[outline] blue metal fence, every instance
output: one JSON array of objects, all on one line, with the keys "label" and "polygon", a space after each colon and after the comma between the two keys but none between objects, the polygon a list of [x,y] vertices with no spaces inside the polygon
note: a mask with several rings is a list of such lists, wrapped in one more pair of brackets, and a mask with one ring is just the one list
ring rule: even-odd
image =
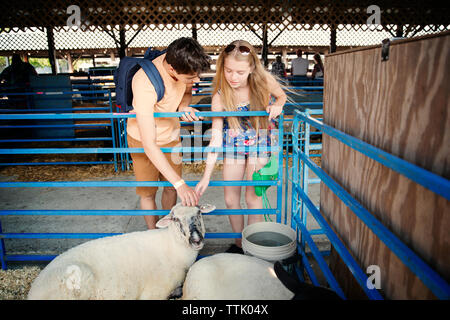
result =
[{"label": "blue metal fence", "polygon": [[[68,91],[54,91],[55,87],[49,91],[49,87],[43,87],[42,89],[47,91],[23,92],[1,92],[1,97],[7,97],[6,101],[0,109],[0,130],[8,133],[0,140],[0,144],[17,146],[22,143],[70,142],[86,142],[90,141],[101,142],[110,142],[113,148],[116,146],[116,134],[115,124],[113,119],[109,119],[109,123],[96,124],[94,123],[58,123],[62,118],[54,117],[52,114],[56,112],[112,112],[112,98],[110,90],[90,90]],[[8,99],[17,96],[35,97],[39,96],[41,101],[60,101],[68,98],[70,106],[72,100],[88,101],[101,99],[101,97],[87,97],[82,95],[87,94],[101,95],[108,102],[102,106],[81,107],[35,108],[32,103],[28,104],[26,108],[20,109],[8,107]],[[0,166],[21,165],[56,165],[101,164],[114,164],[117,172],[117,164],[116,153],[111,161],[55,161],[33,162],[23,162],[17,161],[13,162],[5,161],[0,162]],[[91,131],[97,129],[107,129],[110,135],[86,137],[77,137],[74,132],[81,129]],[[20,117],[21,113],[34,114],[44,114],[43,117]],[[7,115],[17,114],[17,117],[8,117]],[[93,120],[89,116],[82,119],[85,120]],[[16,136],[15,132],[21,132],[20,136]],[[72,117],[70,120],[77,119]]]},{"label": "blue metal fence", "polygon": [[[450,181],[445,179],[361,141],[329,126],[316,119],[312,118],[308,112],[296,111],[292,130],[294,136],[299,138],[294,140],[293,160],[292,197],[292,216],[293,226],[299,228],[301,232],[301,239],[298,248],[307,271],[313,281],[317,281],[316,277],[311,269],[305,251],[307,243],[311,249],[312,254],[318,263],[329,284],[340,296],[344,297],[338,283],[330,271],[321,253],[317,248],[311,236],[314,233],[307,229],[305,217],[307,209],[320,225],[322,230],[328,237],[332,245],[350,270],[361,287],[370,299],[378,299],[382,298],[376,289],[369,289],[367,285],[367,277],[326,221],[316,206],[312,203],[304,189],[304,182],[309,176],[305,166],[309,167],[355,214],[395,254],[399,257],[402,262],[440,299],[450,299],[450,286],[438,273],[429,266],[414,252],[380,222],[346,191],[309,158],[307,148],[300,147],[298,142],[301,138],[302,132],[299,128],[301,123],[314,126],[326,134],[337,139],[343,143],[418,183],[449,200],[450,198]],[[308,131],[305,131],[305,144],[308,140]],[[302,171],[302,178],[298,173]]]},{"label": "blue metal fence", "polygon": [[[281,223],[282,187],[282,163],[283,159],[282,146],[270,146],[264,151],[278,152],[280,162],[278,180],[269,180],[253,181],[249,180],[231,181],[211,181],[209,186],[276,186],[277,200],[276,206],[272,209],[218,210],[212,211],[211,215],[249,214],[276,215],[276,221]],[[7,267],[7,262],[12,261],[51,260],[55,257],[51,255],[9,255],[6,251],[3,239],[43,239],[54,238],[61,239],[86,238],[90,239],[117,234],[108,233],[3,233],[0,225],[0,257],[3,270]],[[170,186],[170,182],[160,181],[149,181],[143,182],[125,181],[57,181],[55,182],[0,182],[0,188],[31,187],[55,187],[59,188],[82,187],[125,187],[148,186]],[[13,215],[113,215],[134,215],[138,216],[145,215],[164,215],[170,212],[166,210],[0,210],[0,216]],[[25,154],[53,154],[106,153],[140,153],[144,152],[143,148],[128,148],[123,146],[114,148],[22,148],[0,149],[0,154],[6,155]],[[0,119],[46,119],[50,117],[57,119],[81,119],[93,117],[97,119],[121,119],[135,117],[135,114],[105,113],[107,114],[10,114],[2,115]],[[237,151],[258,151],[257,147],[218,148],[202,147],[174,147],[172,148],[161,148],[163,153],[184,152],[197,152],[206,153],[210,151],[222,152]],[[197,116],[209,117],[218,116],[266,116],[267,112],[257,111],[248,112],[198,112]],[[235,233],[207,233],[205,238],[238,238],[242,235]],[[155,113],[155,117],[179,117],[184,113],[178,112],[176,113]],[[283,133],[283,115],[280,115],[279,123],[278,141],[282,141]],[[196,185],[199,181],[185,181],[191,187]]]},{"label": "blue metal fence", "polygon": [[[308,186],[312,183],[323,182],[336,193],[339,197],[439,298],[449,299],[450,291],[448,283],[443,279],[409,248],[397,238],[311,160],[314,155],[309,151],[321,149],[321,144],[311,143],[311,135],[327,134],[446,198],[450,200],[450,182],[445,179],[404,161],[324,124],[318,119],[310,116],[315,115],[320,117],[322,102],[299,102],[291,104],[295,108],[305,108],[304,112],[294,110],[294,119],[285,119],[283,115],[280,117],[278,139],[282,146],[271,147],[267,150],[279,153],[279,172],[277,181],[211,181],[209,186],[276,186],[277,202],[274,209],[235,210],[217,209],[209,215],[218,215],[267,214],[276,215],[276,221],[280,223],[284,194],[285,217],[284,224],[291,215],[291,224],[300,234],[298,248],[305,270],[314,285],[320,284],[311,267],[308,258],[314,257],[331,288],[344,299],[345,296],[323,257],[326,252],[321,252],[313,240],[312,236],[321,234],[327,236],[330,242],[350,270],[361,287],[370,299],[383,299],[377,290],[367,288],[367,276],[331,228],[308,196]],[[71,119],[109,119],[117,122],[115,133],[120,143],[112,148],[8,148],[0,149],[0,155],[31,154],[87,154],[112,153],[119,156],[118,163],[127,164],[125,158],[131,153],[145,152],[142,148],[127,148],[126,139],[126,118],[135,117],[135,114],[104,113],[88,114],[6,114],[0,115],[0,120]],[[0,255],[2,268],[6,269],[8,261],[52,260],[54,255],[8,255],[4,245],[4,239],[91,239],[118,234],[119,233],[3,233],[0,225]],[[55,182],[0,182],[0,188],[23,187],[55,187],[60,188],[83,187],[125,187],[148,186],[170,186],[169,182],[151,181],[142,182],[130,181],[59,181]],[[0,210],[0,216],[13,215],[26,215],[129,216],[164,215],[169,212],[165,210]],[[162,148],[163,153],[178,152],[192,152],[205,153],[211,151],[226,152],[231,149],[202,147],[192,147]],[[265,112],[252,111],[248,112],[198,112],[197,116],[209,117],[220,116],[265,116]],[[205,238],[239,238],[241,234],[231,233],[207,233]],[[308,213],[318,222],[320,229],[307,230]],[[180,117],[183,113],[155,113],[155,117]],[[290,176],[291,178],[291,207],[289,212],[287,203]],[[292,122],[292,131],[284,132],[284,122]],[[238,151],[256,151],[253,147],[231,148]],[[317,179],[309,179],[309,169],[317,175]],[[185,181],[189,186],[194,187],[198,181]],[[316,127],[319,131],[311,132],[310,126]],[[306,253],[306,245],[310,248],[312,254]],[[310,106],[320,108],[315,110],[305,109]],[[289,169],[288,162],[292,158],[292,168]],[[210,105],[192,105],[208,108]],[[283,172],[283,160],[286,166]],[[297,270],[301,275],[304,270]],[[283,177],[285,182],[283,191]]]}]

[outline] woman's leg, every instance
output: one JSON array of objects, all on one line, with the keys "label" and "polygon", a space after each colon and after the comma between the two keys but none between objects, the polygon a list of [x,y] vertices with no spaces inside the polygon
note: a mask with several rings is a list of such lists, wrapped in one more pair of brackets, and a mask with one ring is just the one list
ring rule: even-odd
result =
[{"label": "woman's leg", "polygon": [[[223,178],[225,181],[234,180],[243,180],[245,173],[245,167],[246,159],[229,159],[225,158],[223,168]],[[225,202],[227,209],[241,209],[240,201],[241,195],[241,186],[224,186],[224,194]],[[233,232],[237,233],[241,233],[244,227],[244,215],[229,215],[230,222]],[[241,248],[242,244],[241,239],[236,239],[235,241],[237,246]]]},{"label": "woman's leg", "polygon": [[[250,157],[248,161],[246,169],[246,180],[252,180],[252,176],[254,172],[260,169],[266,165],[270,158],[261,157],[263,158]],[[246,189],[245,198],[248,209],[263,209],[262,198],[256,195],[254,186],[247,186]],[[248,215],[248,225],[258,222],[263,221],[263,215]]]}]

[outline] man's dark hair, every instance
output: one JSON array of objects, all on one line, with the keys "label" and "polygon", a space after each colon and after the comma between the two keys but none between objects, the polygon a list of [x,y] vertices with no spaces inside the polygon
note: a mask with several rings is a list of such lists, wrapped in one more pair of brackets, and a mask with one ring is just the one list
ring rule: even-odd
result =
[{"label": "man's dark hair", "polygon": [[206,54],[204,50],[196,40],[192,38],[183,37],[176,40],[168,46],[165,59],[175,70],[179,74],[196,74],[206,71],[210,68],[210,57]]}]

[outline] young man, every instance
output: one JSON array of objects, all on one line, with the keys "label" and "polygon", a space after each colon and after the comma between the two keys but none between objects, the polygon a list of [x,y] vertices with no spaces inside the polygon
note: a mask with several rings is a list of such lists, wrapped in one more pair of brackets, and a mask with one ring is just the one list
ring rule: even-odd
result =
[{"label": "young man", "polygon": [[302,50],[298,48],[297,53],[297,58],[292,60],[291,63],[291,72],[293,76],[306,76],[307,74],[308,69],[309,65],[309,61],[306,59],[302,58]]},{"label": "young man", "polygon": [[[163,210],[170,210],[176,203],[178,194],[184,206],[194,206],[198,204],[198,196],[182,179],[182,159],[180,153],[163,153],[160,148],[181,147],[179,119],[175,117],[167,118],[155,118],[153,112],[186,112],[181,120],[188,121],[198,120],[194,113],[196,109],[189,107],[192,96],[192,86],[194,82],[199,81],[199,73],[209,69],[210,59],[196,40],[189,38],[180,38],[171,43],[168,47],[166,53],[154,59],[153,62],[162,77],[165,87],[165,95],[158,103],[155,89],[143,70],[138,70],[132,79],[133,101],[133,110],[136,114],[136,118],[128,118],[127,131],[128,144],[130,148],[144,148],[145,154],[141,153],[131,154],[136,181],[155,181],[162,180],[169,181],[173,186],[164,188],[162,195],[161,203]],[[158,187],[137,187],[136,192],[140,197],[140,204],[142,210],[153,210],[157,209],[155,198]],[[146,222],[149,229],[154,229],[159,216],[144,216]]]}]

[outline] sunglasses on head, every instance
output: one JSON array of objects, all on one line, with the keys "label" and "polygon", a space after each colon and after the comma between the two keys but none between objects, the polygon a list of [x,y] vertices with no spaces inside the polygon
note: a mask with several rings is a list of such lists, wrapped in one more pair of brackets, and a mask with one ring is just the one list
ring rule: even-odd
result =
[{"label": "sunglasses on head", "polygon": [[[244,55],[248,55],[250,52],[250,48],[242,45],[237,47],[240,53]],[[229,53],[235,49],[236,47],[236,45],[234,44],[230,44],[225,48],[225,52],[228,53]]]}]

